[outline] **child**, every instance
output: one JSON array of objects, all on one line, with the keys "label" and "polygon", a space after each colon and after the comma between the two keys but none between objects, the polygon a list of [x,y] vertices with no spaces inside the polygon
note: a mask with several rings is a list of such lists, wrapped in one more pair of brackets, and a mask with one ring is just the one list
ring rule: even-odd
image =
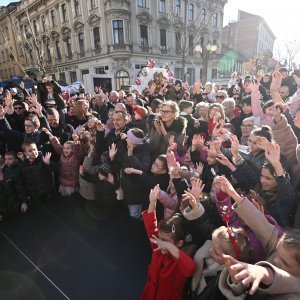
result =
[{"label": "child", "polygon": [[1,214],[0,218],[20,211],[24,213],[28,210],[27,200],[24,187],[22,182],[21,177],[20,171],[18,165],[18,161],[15,153],[13,151],[5,153],[5,163],[2,170],[3,172],[3,180],[1,183],[1,210],[0,214]]},{"label": "child", "polygon": [[[221,254],[228,254],[243,261],[248,261],[251,256],[251,250],[250,243],[243,228],[233,228],[228,225],[228,219],[227,222],[227,227],[223,226],[219,227],[213,232],[211,241],[207,240],[203,246],[196,252],[194,259],[197,264],[197,269],[192,280],[192,291],[199,295],[206,285],[205,277],[209,277],[216,276],[218,272],[224,268],[224,259]],[[202,215],[204,213],[204,209],[201,203],[197,203],[195,198],[191,193],[185,192],[182,202],[188,201],[189,205],[182,212],[183,216],[189,220],[189,215],[196,214],[197,211],[202,211]],[[228,212],[224,211],[224,222],[228,216]]]},{"label": "child", "polygon": [[178,103],[178,104],[180,111],[180,116],[184,117],[187,121],[187,124],[186,133],[189,139],[188,141],[188,145],[192,144],[191,143],[191,140],[195,132],[195,122],[196,120],[192,115],[194,103],[192,101],[182,100]]},{"label": "child", "polygon": [[73,134],[72,137],[74,141],[69,141],[65,142],[63,146],[59,143],[59,140],[55,137],[48,131],[45,132],[49,137],[51,144],[57,153],[60,157],[58,174],[59,174],[58,180],[60,185],[58,192],[63,196],[70,196],[74,193],[78,191],[79,183],[79,176],[80,156],[81,152],[79,138],[76,134]]},{"label": "child", "polygon": [[54,190],[53,186],[52,172],[54,171],[55,167],[53,163],[50,159],[52,154],[48,151],[44,156],[38,151],[37,146],[34,142],[25,142],[21,145],[26,158],[24,160],[20,165],[20,169],[23,182],[25,187],[27,199],[33,202],[39,202],[48,199],[48,200],[52,199]]},{"label": "child", "polygon": [[160,222],[157,227],[157,223],[155,211],[159,190],[160,190],[158,185],[153,189],[151,191],[149,197],[149,205],[148,210],[142,213],[148,237],[151,243],[152,249],[153,251],[148,273],[148,280],[142,294],[141,299],[165,299],[180,300],[184,299],[184,286],[187,279],[189,277],[195,272],[196,265],[192,258],[179,249],[184,245],[185,233],[183,227],[182,220],[179,215],[174,215],[169,220]]},{"label": "child", "polygon": [[137,106],[133,108],[134,116],[134,120],[131,122],[132,126],[133,127],[138,128],[144,131],[145,134],[147,134],[147,129],[148,113],[147,109],[142,106]]}]

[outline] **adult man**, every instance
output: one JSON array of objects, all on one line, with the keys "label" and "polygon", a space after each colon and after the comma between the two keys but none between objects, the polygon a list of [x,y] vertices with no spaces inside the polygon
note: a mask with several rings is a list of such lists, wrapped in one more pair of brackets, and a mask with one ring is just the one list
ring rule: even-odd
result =
[{"label": "adult man", "polygon": [[74,128],[69,124],[64,124],[64,120],[60,120],[60,116],[58,111],[54,108],[48,108],[47,111],[46,117],[53,135],[57,137],[60,141],[61,144],[63,144],[67,141],[71,139],[74,132]]},{"label": "adult man", "polygon": [[101,121],[101,122],[105,124],[107,120],[108,110],[108,106],[106,102],[106,98],[107,98],[105,94],[97,94],[94,96],[95,100],[95,104],[93,107],[93,111],[97,112],[98,113],[98,117]]},{"label": "adult man", "polygon": [[119,102],[119,93],[116,91],[111,91],[109,97],[109,103],[108,101],[107,108],[108,110],[115,107],[115,104]]},{"label": "adult man", "polygon": [[278,90],[281,97],[284,102],[286,102],[287,98],[289,97],[290,91],[289,86],[285,85],[283,85],[278,89],[280,90]]}]

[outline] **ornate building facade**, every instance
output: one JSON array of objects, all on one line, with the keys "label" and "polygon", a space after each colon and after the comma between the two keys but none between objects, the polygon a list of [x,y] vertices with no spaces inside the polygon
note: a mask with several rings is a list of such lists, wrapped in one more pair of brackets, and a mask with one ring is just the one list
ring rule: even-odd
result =
[{"label": "ornate building facade", "polygon": [[[223,15],[226,0],[93,0],[28,0],[17,3],[8,15],[0,13],[0,24],[4,42],[0,46],[0,78],[5,79],[12,74],[18,74],[23,75],[21,70],[17,65],[17,60],[31,78],[43,70],[47,73],[67,82],[82,81],[85,74],[97,74],[101,85],[115,89],[132,84],[135,78],[148,59],[154,59],[157,65],[167,64],[177,77],[182,77],[184,73],[188,81],[192,82],[201,76],[204,66],[207,72],[208,80],[217,74],[218,64],[218,56],[221,52]],[[216,51],[205,56],[195,51],[197,45],[205,52],[208,45],[215,45]],[[16,58],[12,58],[8,52],[13,52]]]}]

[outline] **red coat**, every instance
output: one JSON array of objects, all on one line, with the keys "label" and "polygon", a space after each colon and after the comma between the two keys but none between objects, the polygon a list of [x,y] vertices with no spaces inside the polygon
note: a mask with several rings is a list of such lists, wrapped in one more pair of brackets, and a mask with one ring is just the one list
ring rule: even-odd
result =
[{"label": "red coat", "polygon": [[[152,251],[152,259],[148,271],[148,279],[146,285],[142,294],[141,299],[146,300],[184,300],[183,290],[187,278],[192,276],[196,268],[196,264],[193,259],[182,251],[179,250],[180,254],[178,260],[169,254],[164,254],[160,251]],[[156,214],[154,213],[149,213],[145,210],[142,214],[148,238],[158,234]],[[151,243],[152,250],[157,246]]]}]

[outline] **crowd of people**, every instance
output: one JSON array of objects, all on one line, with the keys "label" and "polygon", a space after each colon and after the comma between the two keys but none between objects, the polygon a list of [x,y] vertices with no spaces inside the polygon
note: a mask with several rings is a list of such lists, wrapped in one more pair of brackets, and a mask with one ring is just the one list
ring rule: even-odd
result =
[{"label": "crowd of people", "polygon": [[137,91],[104,91],[98,86],[91,95],[82,86],[77,94],[62,93],[58,84],[48,76],[39,82],[35,93],[28,93],[22,84],[9,90],[0,89],[0,189],[0,217],[3,223],[12,214],[28,212],[37,202],[50,201],[55,197],[79,197],[84,201],[94,201],[107,210],[122,209],[132,217],[144,221],[150,244],[153,251],[146,285],[140,299],[300,299],[300,176],[300,78],[297,70],[289,74],[286,69],[277,67],[271,74],[243,77],[234,73],[227,87],[219,87],[211,82],[201,83],[200,79],[191,86],[178,80],[168,82],[159,90],[150,87],[141,94]]}]

